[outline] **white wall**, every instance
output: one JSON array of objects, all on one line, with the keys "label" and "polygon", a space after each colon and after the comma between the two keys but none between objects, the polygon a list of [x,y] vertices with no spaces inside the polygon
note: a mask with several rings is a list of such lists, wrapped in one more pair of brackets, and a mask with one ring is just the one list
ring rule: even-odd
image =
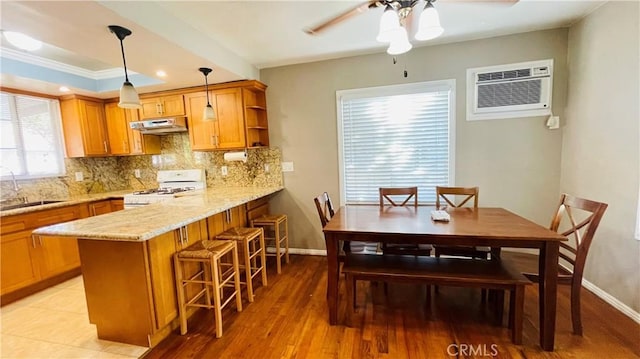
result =
[{"label": "white wall", "polygon": [[590,250],[585,269],[585,278],[636,311],[640,312],[640,241],[634,240],[634,234],[640,178],[640,124],[640,38],[640,5],[636,2],[610,2],[570,28],[568,56],[569,80],[566,122],[563,128],[563,142],[560,189],[574,195],[604,202],[609,204]]},{"label": "white wall", "polygon": [[[555,62],[553,107],[554,113],[564,117],[567,75],[566,67],[567,29],[555,29],[451,44],[416,48],[401,56],[397,65],[392,65],[392,57],[384,53],[266,69],[261,70],[261,80],[268,85],[267,93],[271,145],[281,147],[283,161],[294,161],[295,172],[285,173],[285,191],[272,200],[272,210],[288,214],[292,247],[318,249],[325,248],[318,216],[312,198],[327,190],[339,206],[338,154],[335,92],[339,90],[435,80],[455,79],[457,84],[456,109],[456,185],[479,185],[481,205],[504,207],[548,227],[559,195],[561,132],[557,130],[548,130],[542,117],[467,122],[465,116],[466,92],[466,69],[470,68],[552,58]],[[408,78],[403,77],[404,63],[409,74]]]}]

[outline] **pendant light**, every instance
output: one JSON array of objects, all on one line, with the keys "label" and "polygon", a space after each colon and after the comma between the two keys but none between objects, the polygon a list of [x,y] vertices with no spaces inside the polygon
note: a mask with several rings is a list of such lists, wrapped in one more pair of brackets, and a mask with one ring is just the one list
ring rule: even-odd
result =
[{"label": "pendant light", "polygon": [[216,119],[216,115],[214,109],[211,105],[209,100],[208,83],[207,79],[208,75],[212,70],[211,68],[207,68],[203,67],[198,70],[204,75],[205,79],[205,88],[207,100],[207,104],[204,109],[203,112],[203,120],[207,121],[211,121]]},{"label": "pendant light", "polygon": [[125,80],[120,90],[120,100],[118,104],[119,107],[133,109],[141,108],[141,105],[138,94],[131,82],[129,82],[123,44],[123,40],[132,33],[129,29],[116,25],[109,25],[108,27],[111,32],[115,34],[120,41],[122,55],[125,75]]},{"label": "pendant light", "polygon": [[397,55],[405,53],[412,49],[412,45],[409,41],[407,32],[404,27],[401,26],[393,32],[391,37],[390,45],[386,52],[391,55]]}]

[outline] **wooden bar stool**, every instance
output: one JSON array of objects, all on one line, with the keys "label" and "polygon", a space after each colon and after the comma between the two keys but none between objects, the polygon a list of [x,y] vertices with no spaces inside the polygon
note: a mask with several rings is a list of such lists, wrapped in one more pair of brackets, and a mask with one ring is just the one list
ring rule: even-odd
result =
[{"label": "wooden bar stool", "polygon": [[[201,307],[214,310],[215,316],[216,337],[220,338],[222,334],[222,310],[235,296],[237,312],[242,312],[242,306],[237,246],[235,241],[204,240],[177,252],[174,256],[176,285],[177,289],[181,336],[187,333],[187,307]],[[199,263],[198,271],[193,274],[184,274],[187,263]],[[200,285],[202,289],[189,298],[188,285]],[[230,255],[232,258],[231,263],[223,262],[222,258]],[[204,304],[198,302],[203,296],[205,300]],[[213,305],[210,299],[213,292]],[[224,291],[225,287],[233,289]]]},{"label": "wooden bar stool", "polygon": [[[289,264],[289,248],[288,229],[287,216],[283,214],[278,214],[274,215],[263,215],[257,218],[251,220],[251,227],[262,227],[264,230],[265,235],[264,235],[267,246],[273,245],[275,248],[275,254],[267,253],[268,256],[275,256],[276,258],[277,273],[281,274],[281,257],[285,256],[285,262]],[[284,244],[284,251],[281,250]]]},{"label": "wooden bar stool", "polygon": [[[217,240],[229,240],[236,241],[240,249],[242,260],[239,266],[245,269],[245,281],[240,283],[246,285],[249,303],[254,301],[253,278],[260,273],[262,274],[262,282],[263,286],[267,286],[266,260],[266,254],[264,236],[264,232],[262,228],[257,228],[237,227],[228,230],[216,236]],[[257,257],[260,256],[260,264],[258,265]]]}]

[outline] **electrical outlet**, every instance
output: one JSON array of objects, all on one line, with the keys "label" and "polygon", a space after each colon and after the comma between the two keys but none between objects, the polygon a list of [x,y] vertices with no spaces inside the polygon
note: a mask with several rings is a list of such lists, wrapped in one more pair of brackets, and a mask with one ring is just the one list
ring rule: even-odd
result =
[{"label": "electrical outlet", "polygon": [[141,173],[140,169],[136,169],[135,168],[134,173],[135,178],[141,178]]},{"label": "electrical outlet", "polygon": [[293,162],[282,162],[281,164],[282,168],[282,172],[293,172],[294,170],[294,166]]},{"label": "electrical outlet", "polygon": [[264,172],[267,173],[269,172],[270,168],[269,164],[264,164]]},{"label": "electrical outlet", "polygon": [[83,172],[75,172],[75,180],[78,181],[83,181],[84,179]]},{"label": "electrical outlet", "polygon": [[221,170],[222,176],[227,176],[228,174],[228,170],[227,166],[221,166]]}]

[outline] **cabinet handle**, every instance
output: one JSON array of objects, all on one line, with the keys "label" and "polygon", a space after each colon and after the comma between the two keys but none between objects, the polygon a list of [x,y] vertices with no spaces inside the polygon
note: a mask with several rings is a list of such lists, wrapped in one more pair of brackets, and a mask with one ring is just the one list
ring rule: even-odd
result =
[{"label": "cabinet handle", "polygon": [[38,236],[39,243],[41,247],[45,246],[43,244],[42,236]]},{"label": "cabinet handle", "polygon": [[210,137],[210,143],[211,145],[215,145],[215,139],[214,137],[216,136],[212,135]]},{"label": "cabinet handle", "polygon": [[96,214],[96,210],[95,205],[91,205],[90,208],[90,214],[91,216],[95,216]]},{"label": "cabinet handle", "polygon": [[106,154],[108,151],[107,146],[107,142],[105,141],[103,141],[104,151]]},{"label": "cabinet handle", "polygon": [[179,227],[179,239],[180,245],[181,245],[185,244],[183,242],[183,227]]},{"label": "cabinet handle", "polygon": [[188,246],[189,242],[188,230],[186,226],[182,228],[184,228],[184,234],[185,242]]},{"label": "cabinet handle", "polygon": [[219,136],[217,135],[213,136],[215,137],[215,147],[219,147]]},{"label": "cabinet handle", "polygon": [[160,103],[156,103],[156,108],[157,114],[161,115],[162,114],[161,105]]},{"label": "cabinet handle", "polygon": [[32,243],[32,247],[35,248],[36,248],[35,237],[37,236],[33,234],[31,235]]},{"label": "cabinet handle", "polygon": [[230,209],[228,210],[229,214],[229,223],[232,223],[233,219],[232,215],[232,211]]},{"label": "cabinet handle", "polygon": [[142,151],[141,144],[141,143],[140,139],[136,139],[136,143],[135,141],[137,148],[137,150]]}]

